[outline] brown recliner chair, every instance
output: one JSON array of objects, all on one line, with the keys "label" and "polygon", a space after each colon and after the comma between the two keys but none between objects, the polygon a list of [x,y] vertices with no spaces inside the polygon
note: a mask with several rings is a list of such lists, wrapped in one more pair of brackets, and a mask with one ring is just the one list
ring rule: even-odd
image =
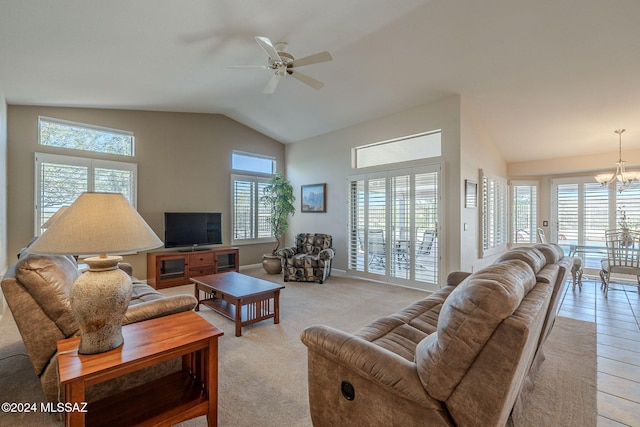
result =
[{"label": "brown recliner chair", "polygon": [[[57,341],[76,335],[79,329],[71,311],[69,301],[69,291],[74,281],[81,274],[73,257],[29,254],[23,254],[17,263],[9,268],[2,281],[1,287],[23,340],[36,374],[40,379],[45,395],[49,401],[63,401],[63,388],[60,387],[57,372]],[[196,302],[195,298],[190,295],[181,295],[166,297],[146,284],[134,279],[131,301],[123,323],[132,323],[194,309]],[[89,400],[94,400],[151,380],[180,369],[180,358],[167,363],[148,368],[92,387],[88,391],[87,396]],[[131,273],[130,266],[124,265],[123,270]]]}]

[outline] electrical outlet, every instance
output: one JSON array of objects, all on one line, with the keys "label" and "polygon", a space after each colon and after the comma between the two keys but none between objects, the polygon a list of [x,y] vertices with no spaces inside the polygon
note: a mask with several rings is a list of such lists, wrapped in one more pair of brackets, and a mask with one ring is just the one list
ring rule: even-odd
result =
[{"label": "electrical outlet", "polygon": [[543,226],[546,226],[544,227],[548,226],[548,221],[544,220],[546,221],[543,221]]}]

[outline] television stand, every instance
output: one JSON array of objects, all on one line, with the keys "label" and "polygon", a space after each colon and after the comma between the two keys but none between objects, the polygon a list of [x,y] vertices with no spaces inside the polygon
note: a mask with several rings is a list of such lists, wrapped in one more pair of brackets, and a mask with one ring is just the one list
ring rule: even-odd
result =
[{"label": "television stand", "polygon": [[182,285],[191,284],[190,277],[194,277],[233,271],[239,272],[239,249],[235,247],[226,247],[224,248],[213,248],[191,251],[173,251],[151,252],[147,253],[147,281],[150,286],[159,289]]},{"label": "television stand", "polygon": [[212,249],[210,248],[195,246],[195,245],[188,249],[181,249],[177,251],[180,252],[193,252],[206,251]]}]

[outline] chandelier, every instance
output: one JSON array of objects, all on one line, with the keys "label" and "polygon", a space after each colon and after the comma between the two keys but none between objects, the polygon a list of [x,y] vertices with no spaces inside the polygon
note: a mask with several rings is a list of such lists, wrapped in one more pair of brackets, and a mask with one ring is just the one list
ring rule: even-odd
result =
[{"label": "chandelier", "polygon": [[621,136],[625,129],[618,129],[614,131],[619,135],[619,160],[616,164],[616,169],[615,173],[605,173],[599,174],[594,177],[596,181],[604,186],[611,185],[615,187],[618,191],[622,191],[628,188],[632,182],[640,180],[640,171],[627,171],[625,168],[625,161],[622,160],[621,147]]}]

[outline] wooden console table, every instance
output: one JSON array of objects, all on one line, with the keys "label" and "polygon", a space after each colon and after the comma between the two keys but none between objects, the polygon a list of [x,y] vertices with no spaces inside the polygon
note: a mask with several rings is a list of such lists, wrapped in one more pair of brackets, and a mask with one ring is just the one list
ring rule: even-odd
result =
[{"label": "wooden console table", "polygon": [[174,358],[182,356],[182,370],[150,382],[88,404],[86,412],[69,412],[65,414],[65,426],[98,426],[159,425],[171,425],[197,416],[206,415],[209,426],[217,426],[218,337],[223,335],[222,331],[192,311],[188,311],[123,326],[124,345],[107,352],[90,355],[77,354],[80,337],[75,337],[59,341],[57,345],[60,382],[64,387],[66,402],[81,405],[85,400],[85,388]]}]

